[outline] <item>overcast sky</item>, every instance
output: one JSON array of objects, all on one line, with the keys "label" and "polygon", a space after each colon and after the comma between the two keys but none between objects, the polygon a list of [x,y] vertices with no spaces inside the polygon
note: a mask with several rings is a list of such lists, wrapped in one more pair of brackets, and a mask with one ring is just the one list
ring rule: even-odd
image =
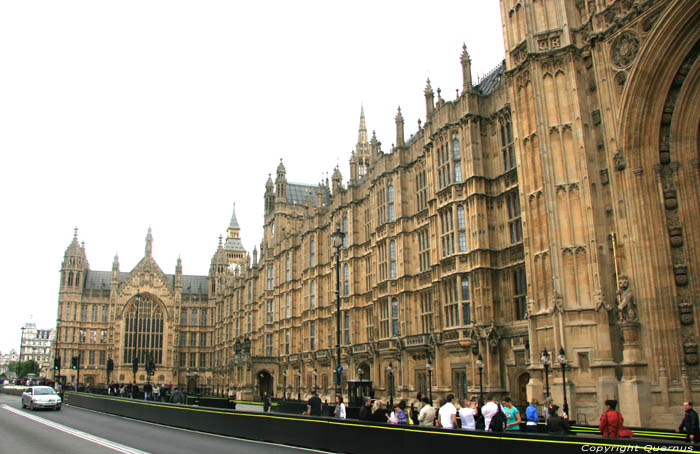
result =
[{"label": "overcast sky", "polygon": [[417,130],[417,119],[425,120],[424,90],[427,77],[448,101],[462,85],[459,59],[463,43],[468,46],[475,80],[499,64],[504,55],[499,1],[254,1],[13,1],[0,4],[0,181],[1,237],[0,351],[19,350],[21,325],[32,320],[41,328],[55,327],[60,265],[76,226],[92,270],[110,270],[114,255],[118,252],[122,271],[130,271],[143,256],[148,226],[153,229],[153,256],[166,274],[173,274],[178,255],[182,257],[184,274],[206,275],[220,235],[225,234],[234,202],[244,245],[249,252],[262,240],[264,183],[283,158],[289,182],[317,184],[338,165],[347,184],[350,154],[356,142],[361,104],[364,108],[369,133],[374,129],[386,153],[395,139],[394,116],[399,105],[406,121],[406,139]]}]

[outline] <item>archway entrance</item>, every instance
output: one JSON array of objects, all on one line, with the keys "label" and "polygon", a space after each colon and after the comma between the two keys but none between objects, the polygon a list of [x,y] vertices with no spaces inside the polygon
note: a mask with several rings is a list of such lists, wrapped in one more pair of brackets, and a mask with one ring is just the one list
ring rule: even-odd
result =
[{"label": "archway entrance", "polygon": [[257,375],[259,393],[259,397],[262,399],[264,393],[267,392],[268,396],[273,397],[273,377],[266,371],[260,371]]},{"label": "archway entrance", "polygon": [[517,380],[517,384],[516,395],[513,396],[513,400],[517,402],[516,406],[522,411],[526,408],[528,404],[527,395],[527,385],[530,380],[530,373],[522,373]]}]

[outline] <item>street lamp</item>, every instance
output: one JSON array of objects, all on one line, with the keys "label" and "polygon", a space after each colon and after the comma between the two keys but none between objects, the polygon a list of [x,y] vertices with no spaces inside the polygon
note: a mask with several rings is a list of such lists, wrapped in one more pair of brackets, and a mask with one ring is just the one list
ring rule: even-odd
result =
[{"label": "street lamp", "polygon": [[134,325],[133,326],[134,331],[133,346],[132,368],[133,372],[133,384],[136,385],[136,381],[137,379],[136,375],[138,370],[139,360],[137,353],[138,346],[137,346],[139,338],[138,334],[139,322],[139,316],[138,312],[140,304],[141,297],[139,288],[135,297],[135,316],[133,320]]},{"label": "street lamp", "polygon": [[313,387],[314,393],[316,393],[317,389],[317,377],[318,373],[316,368],[313,369],[314,385],[314,389]]},{"label": "street lamp", "polygon": [[550,395],[549,386],[548,375],[549,371],[549,367],[551,363],[551,358],[549,353],[546,348],[544,348],[541,357],[541,361],[544,366],[545,384],[545,397],[548,397]]},{"label": "street lamp", "polygon": [[428,372],[428,376],[429,380],[428,389],[429,398],[432,406],[433,401],[432,400],[432,374],[433,368],[432,363],[430,359],[428,359],[428,361],[426,365],[426,368]]},{"label": "street lamp", "polygon": [[336,222],[336,230],[331,234],[333,245],[336,250],[336,310],[337,332],[337,342],[336,349],[337,355],[336,378],[336,395],[341,395],[341,380],[342,376],[341,355],[341,349],[340,345],[341,337],[341,319],[340,310],[341,306],[340,299],[340,270],[339,265],[340,249],[343,245],[345,234],[344,232],[340,230],[340,224]]},{"label": "street lamp", "polygon": [[297,400],[301,401],[300,394],[301,379],[301,375],[300,371],[297,371],[296,375],[297,379],[297,389],[298,393]]},{"label": "street lamp", "polygon": [[389,378],[390,403],[390,407],[393,411],[393,385],[394,373],[391,361],[388,366],[386,368]]},{"label": "street lamp", "polygon": [[479,370],[479,395],[480,401],[483,401],[483,369],[484,365],[483,360],[481,353],[480,352],[476,361],[476,364]]},{"label": "street lamp", "polygon": [[563,413],[567,415],[569,411],[566,390],[566,377],[565,372],[568,361],[566,357],[565,351],[562,346],[559,351],[558,360],[561,365],[562,369],[563,387]]},{"label": "street lamp", "polygon": [[287,371],[286,368],[283,372],[284,390],[284,400],[286,400],[287,394],[286,395],[287,383]]}]

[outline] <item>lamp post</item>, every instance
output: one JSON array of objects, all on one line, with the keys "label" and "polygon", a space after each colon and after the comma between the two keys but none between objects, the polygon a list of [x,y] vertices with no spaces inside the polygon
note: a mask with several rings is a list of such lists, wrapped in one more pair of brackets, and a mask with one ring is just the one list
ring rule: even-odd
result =
[{"label": "lamp post", "polygon": [[393,409],[393,383],[394,379],[392,363],[390,362],[388,366],[386,368],[389,378],[389,382],[390,402],[390,408]]},{"label": "lamp post", "polygon": [[341,363],[341,317],[340,310],[341,306],[340,299],[340,270],[339,265],[340,249],[343,245],[345,234],[344,232],[340,230],[340,224],[336,223],[336,230],[331,234],[333,245],[336,250],[336,310],[337,332],[337,340],[336,351],[337,355],[336,378],[336,395],[341,395],[342,368]]},{"label": "lamp post", "polygon": [[314,386],[313,390],[315,394],[317,390],[317,380],[318,372],[316,368],[314,368],[313,371],[314,382]]},{"label": "lamp post", "polygon": [[545,383],[545,397],[548,397],[550,395],[549,386],[548,375],[549,371],[549,367],[551,363],[551,358],[549,353],[546,348],[543,351],[540,359],[544,367]]},{"label": "lamp post", "polygon": [[426,365],[426,370],[427,368],[429,382],[428,385],[428,390],[429,398],[432,406],[433,401],[432,398],[432,372],[433,368],[432,363],[430,359],[428,359],[428,361]]},{"label": "lamp post", "polygon": [[567,398],[566,387],[566,377],[565,372],[568,361],[566,357],[565,351],[562,346],[559,352],[558,359],[560,363],[562,368],[563,390],[563,413],[568,415],[569,411]]},{"label": "lamp post", "polygon": [[284,400],[286,400],[287,394],[286,395],[287,383],[287,371],[286,368],[283,372],[284,391]]},{"label": "lamp post", "polygon": [[297,400],[301,401],[300,394],[301,379],[301,375],[300,371],[297,371],[296,378],[297,376],[297,392],[298,390]]},{"label": "lamp post", "polygon": [[139,320],[138,319],[138,311],[141,297],[139,288],[137,291],[135,305],[135,317],[133,321],[134,325],[133,355],[132,358],[133,380],[133,384],[136,385],[136,376],[138,369],[139,362],[137,346],[139,338],[138,335]]},{"label": "lamp post", "polygon": [[476,363],[476,364],[479,370],[479,395],[480,401],[484,402],[483,401],[483,369],[484,365],[483,360],[481,353],[480,352],[477,358]]}]

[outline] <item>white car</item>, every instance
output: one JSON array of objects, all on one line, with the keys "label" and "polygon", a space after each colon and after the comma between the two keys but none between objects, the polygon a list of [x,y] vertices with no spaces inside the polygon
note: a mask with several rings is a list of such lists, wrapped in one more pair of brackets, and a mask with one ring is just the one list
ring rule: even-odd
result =
[{"label": "white car", "polygon": [[54,389],[48,386],[33,386],[27,388],[25,392],[22,395],[22,406],[23,408],[27,407],[32,410],[39,408],[53,408],[60,411],[62,402],[61,399]]}]

